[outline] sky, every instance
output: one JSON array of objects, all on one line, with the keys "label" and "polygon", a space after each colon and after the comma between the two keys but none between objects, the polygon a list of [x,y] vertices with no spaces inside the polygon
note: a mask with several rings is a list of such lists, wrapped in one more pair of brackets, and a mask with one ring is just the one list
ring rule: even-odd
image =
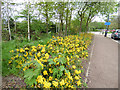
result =
[{"label": "sky", "polygon": [[[93,23],[94,21],[101,22],[106,22],[103,20],[107,18],[105,16],[97,15],[99,16],[95,16],[92,21]],[[23,3],[29,1],[27,0],[13,0],[13,2],[18,3]],[[105,2],[109,1],[108,2],[113,0],[91,0],[94,1],[107,1]],[[16,6],[17,10],[21,10],[23,8],[21,7],[17,7]],[[31,1],[33,3],[39,0],[28,0]],[[71,0],[74,1],[88,1],[86,0]],[[118,15],[118,11],[117,13],[112,14],[114,15]],[[116,2],[120,2],[120,0],[115,0]],[[22,19],[19,19],[19,21],[22,21]],[[49,1],[51,0],[47,0]]]}]

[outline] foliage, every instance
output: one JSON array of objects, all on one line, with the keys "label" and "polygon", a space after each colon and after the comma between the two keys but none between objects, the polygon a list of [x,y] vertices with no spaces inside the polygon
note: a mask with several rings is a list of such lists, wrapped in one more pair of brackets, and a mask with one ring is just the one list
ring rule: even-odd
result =
[{"label": "foliage", "polygon": [[[82,77],[81,79],[81,74],[83,73],[84,69],[82,65],[82,60],[86,59],[88,56],[88,47],[91,42],[92,36],[92,34],[81,34],[80,36],[78,35],[71,35],[64,37],[54,37],[48,41],[46,45],[43,45],[39,44],[36,46],[25,46],[25,47],[13,50],[10,51],[11,55],[11,59],[9,61],[10,68],[13,65],[20,70],[24,72],[24,77],[26,82],[28,86],[32,87],[43,88],[52,88],[50,87],[57,88],[71,88],[82,87],[85,85],[83,79]],[[78,64],[79,62],[79,66]]]},{"label": "foliage", "polygon": [[38,43],[45,45],[43,44],[47,44],[47,41],[49,41],[51,37],[49,36],[48,38],[48,35],[44,34],[43,33],[40,37],[40,40],[33,41],[31,40],[30,42],[26,41],[26,38],[22,37],[18,37],[17,35],[15,40],[7,41],[3,41],[2,44],[2,75],[5,76],[12,74],[19,75],[20,75],[22,74],[17,72],[20,70],[16,69],[16,67],[14,67],[14,64],[10,69],[9,65],[8,61],[9,62],[8,60],[11,58],[10,55],[9,51],[11,50],[15,50],[17,48],[21,48],[26,46],[30,46],[40,44]]},{"label": "foliage", "polygon": [[94,29],[92,30],[97,29],[102,29],[106,28],[106,25],[104,25],[104,22],[91,22],[89,27],[90,27],[91,30]]}]

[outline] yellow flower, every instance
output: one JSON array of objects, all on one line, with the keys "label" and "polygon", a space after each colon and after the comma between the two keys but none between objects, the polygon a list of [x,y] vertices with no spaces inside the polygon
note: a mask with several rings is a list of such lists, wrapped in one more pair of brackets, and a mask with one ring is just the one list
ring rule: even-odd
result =
[{"label": "yellow flower", "polygon": [[36,52],[37,51],[34,47],[31,51],[32,52]]},{"label": "yellow flower", "polygon": [[81,80],[77,81],[77,84],[78,86],[82,84],[80,81]]},{"label": "yellow flower", "polygon": [[32,46],[32,48],[36,48],[36,46]]},{"label": "yellow flower", "polygon": [[28,55],[27,51],[25,55],[24,53],[24,57],[27,57]]},{"label": "yellow flower", "polygon": [[26,47],[25,50],[29,50],[30,49]]},{"label": "yellow flower", "polygon": [[72,76],[68,75],[68,78],[73,81],[73,80]]},{"label": "yellow flower", "polygon": [[68,87],[70,88],[74,88],[73,85],[69,85]]},{"label": "yellow flower", "polygon": [[11,57],[12,60],[14,60],[14,57]]},{"label": "yellow flower", "polygon": [[80,58],[78,57],[80,56],[76,55],[77,58]]},{"label": "yellow flower", "polygon": [[80,75],[81,71],[81,70],[79,70],[78,72]]},{"label": "yellow flower", "polygon": [[37,60],[37,61],[42,67],[43,70],[43,65],[40,60]]},{"label": "yellow flower", "polygon": [[12,62],[10,59],[9,64]]},{"label": "yellow flower", "polygon": [[54,81],[52,81],[53,86],[57,87],[58,86],[58,82]]},{"label": "yellow flower", "polygon": [[43,71],[43,75],[48,75],[47,71],[45,71],[47,70]]},{"label": "yellow flower", "polygon": [[67,60],[69,63],[69,59],[70,60],[68,56],[67,55]]},{"label": "yellow flower", "polygon": [[20,49],[16,49],[17,53],[19,50]]},{"label": "yellow flower", "polygon": [[32,56],[32,52],[29,52],[29,55]]},{"label": "yellow flower", "polygon": [[45,51],[45,47],[43,47],[41,51],[43,54]]},{"label": "yellow flower", "polygon": [[80,49],[78,47],[77,52],[80,52]]},{"label": "yellow flower", "polygon": [[44,85],[43,87],[46,88],[50,88],[51,84],[50,82],[46,82],[45,80]]},{"label": "yellow flower", "polygon": [[68,87],[69,84],[67,82],[65,86]]},{"label": "yellow flower", "polygon": [[37,52],[37,56],[40,57],[41,55],[40,51],[38,54]]},{"label": "yellow flower", "polygon": [[77,76],[75,76],[75,79],[78,80],[80,78]]},{"label": "yellow flower", "polygon": [[74,69],[77,67],[74,65],[71,67]]},{"label": "yellow flower", "polygon": [[9,51],[13,53],[15,51],[13,50]]},{"label": "yellow flower", "polygon": [[52,77],[50,75],[49,80],[50,81],[52,81]]},{"label": "yellow flower", "polygon": [[55,36],[52,36],[52,38],[55,38]]},{"label": "yellow flower", "polygon": [[75,73],[78,74],[78,70],[75,70]]},{"label": "yellow flower", "polygon": [[62,80],[60,83],[61,87],[63,85],[65,85],[65,83],[63,79]]},{"label": "yellow flower", "polygon": [[37,82],[42,84],[43,82],[43,78],[40,74],[37,78],[36,82],[37,80]]},{"label": "yellow flower", "polygon": [[52,73],[54,72],[50,69],[52,68],[49,68],[49,72]]},{"label": "yellow flower", "polygon": [[56,50],[57,53],[59,53],[59,50]]},{"label": "yellow flower", "polygon": [[51,46],[50,49],[53,49]]},{"label": "yellow flower", "polygon": [[17,58],[18,58],[18,55],[14,56]]},{"label": "yellow flower", "polygon": [[45,55],[46,60],[47,59],[49,58],[49,54],[47,52]]},{"label": "yellow flower", "polygon": [[59,65],[59,62],[57,62],[56,65]]},{"label": "yellow flower", "polygon": [[22,49],[21,47],[20,52],[24,52],[23,47]]}]

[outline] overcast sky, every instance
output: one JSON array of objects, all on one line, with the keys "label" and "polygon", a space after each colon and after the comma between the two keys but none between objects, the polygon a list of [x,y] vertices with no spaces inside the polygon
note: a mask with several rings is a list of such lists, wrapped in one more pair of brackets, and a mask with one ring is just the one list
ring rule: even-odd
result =
[{"label": "overcast sky", "polygon": [[[97,15],[99,16],[95,16],[92,21],[102,22],[106,22],[103,20],[107,18],[105,16]],[[18,3],[23,3],[29,1],[27,0],[13,0],[13,2]],[[94,1],[105,1],[108,2],[113,0],[91,0]],[[32,3],[34,3],[39,0],[28,0]],[[19,9],[19,11],[23,8],[18,6],[16,7],[18,11]],[[88,1],[86,0],[71,0],[74,1]],[[112,14],[114,15],[118,15],[118,11],[117,13]],[[120,0],[116,0],[114,1],[119,2]],[[21,21],[23,19],[18,19]],[[47,0],[49,1],[51,0]],[[41,1],[42,0],[40,0],[40,1]],[[57,1],[58,1],[59,0],[57,0]]]}]

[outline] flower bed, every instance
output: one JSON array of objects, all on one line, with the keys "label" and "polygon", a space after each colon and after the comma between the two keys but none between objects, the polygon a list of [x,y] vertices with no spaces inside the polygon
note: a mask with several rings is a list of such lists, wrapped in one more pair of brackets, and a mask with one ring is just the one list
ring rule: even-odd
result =
[{"label": "flower bed", "polygon": [[92,38],[93,35],[91,34],[80,34],[80,36],[78,35],[71,35],[64,37],[54,37],[49,41],[48,41],[47,45],[42,45],[38,44],[38,46],[30,46],[32,47],[27,46],[24,48],[17,49],[15,50],[11,50],[11,60],[9,60],[10,67],[12,67],[12,65],[16,66],[16,68],[21,69],[24,74],[25,81],[26,83],[29,87],[44,88],[79,88],[84,87],[84,82],[82,77],[81,79],[81,76],[84,71],[84,69],[82,65],[82,60],[87,59],[88,57],[88,46],[90,45]]}]

